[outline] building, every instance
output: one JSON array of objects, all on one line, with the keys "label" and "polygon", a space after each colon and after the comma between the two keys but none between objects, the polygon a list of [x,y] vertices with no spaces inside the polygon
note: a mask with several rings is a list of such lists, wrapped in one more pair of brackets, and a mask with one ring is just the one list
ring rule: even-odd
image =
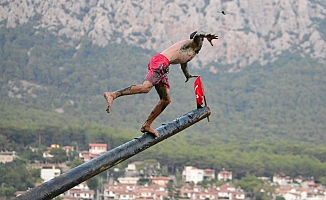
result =
[{"label": "building", "polygon": [[197,167],[190,166],[186,166],[183,171],[182,174],[182,178],[184,182],[194,182],[196,185],[199,182],[203,181],[204,177],[204,170],[200,169],[195,168]]},{"label": "building", "polygon": [[208,199],[225,199],[240,200],[244,200],[245,198],[245,193],[243,190],[239,189],[235,189],[233,185],[225,184],[227,185],[223,185],[220,187],[212,186],[208,188],[204,188],[200,186],[195,186],[185,185],[181,188],[180,193],[182,197],[182,199],[203,199],[201,200]]},{"label": "building", "polygon": [[90,143],[89,146],[89,150],[84,150],[80,152],[79,153],[79,158],[80,158],[85,162],[87,162],[97,157],[106,152],[107,152],[107,144],[95,143]]},{"label": "building", "polygon": [[290,176],[285,176],[285,175],[281,173],[282,174],[274,174],[273,177],[273,183],[276,183],[280,185],[280,186],[287,185],[288,185],[288,184],[293,182]]},{"label": "building", "polygon": [[209,180],[209,181],[215,179],[215,170],[211,169],[204,169],[204,179]]},{"label": "building", "polygon": [[138,177],[119,177],[118,180],[121,184],[137,184],[137,183],[140,178]]},{"label": "building", "polygon": [[156,162],[148,161],[150,162],[144,161],[134,161],[136,162],[129,163],[127,167],[125,169],[125,176],[128,177],[155,177],[160,176],[160,163]]},{"label": "building", "polygon": [[49,160],[54,157],[52,156],[54,155],[51,155],[49,150],[45,151],[44,151],[42,155],[44,156],[42,157]]},{"label": "building", "polygon": [[147,186],[142,186],[134,184],[126,184],[117,183],[113,184],[105,184],[104,187],[104,195],[103,195],[105,200],[113,199],[126,200],[150,199],[164,200],[163,199],[163,197],[168,195],[166,190],[165,192],[165,187],[161,187],[157,185]]},{"label": "building", "polygon": [[53,165],[52,166],[48,166],[42,167],[41,171],[40,172],[40,176],[44,181],[45,182],[50,180],[54,178],[55,177],[59,176],[61,173],[61,172],[60,168],[58,168]]},{"label": "building", "polygon": [[94,198],[94,192],[95,194],[94,190],[82,190],[74,189],[70,189],[65,195],[65,197],[72,197],[73,199],[84,200],[93,200]]},{"label": "building", "polygon": [[48,159],[46,160],[51,160],[52,157],[53,159],[53,155],[50,154],[50,152],[52,149],[59,148],[63,149],[66,153],[68,157],[70,151],[74,151],[74,148],[71,146],[65,146],[61,148],[59,144],[51,144],[50,147],[47,147],[47,150],[43,152],[43,158]]},{"label": "building", "polygon": [[219,180],[227,181],[228,180],[232,180],[232,172],[228,171],[227,171],[223,169],[223,170],[218,173],[217,178]]},{"label": "building", "polygon": [[246,193],[242,190],[238,191],[236,191],[232,193],[232,197],[233,195],[232,199],[236,200],[240,200],[244,199],[242,200],[246,199]]},{"label": "building", "polygon": [[1,151],[0,154],[0,163],[4,163],[11,162],[16,158],[19,157],[17,156],[15,151],[9,152],[7,151],[3,152],[5,151]]},{"label": "building", "polygon": [[69,152],[74,151],[74,147],[72,146],[63,146],[62,148],[67,154],[68,156],[69,154]]},{"label": "building", "polygon": [[69,198],[73,199],[86,200],[93,200],[94,198],[94,194],[95,194],[94,190],[90,190],[86,183],[87,182],[83,182],[78,185],[65,192],[64,191],[63,198],[65,199],[69,199]]},{"label": "building", "polygon": [[80,158],[85,162],[87,162],[94,158],[98,156],[99,155],[94,154],[90,154],[90,152],[85,150],[83,152],[82,150],[79,154],[79,158]]},{"label": "building", "polygon": [[140,175],[140,173],[138,169],[137,170],[137,165],[139,165],[143,163],[144,162],[137,161],[135,162],[129,163],[125,169],[125,176],[128,177],[139,177]]},{"label": "building", "polygon": [[49,148],[47,149],[50,150],[53,148],[60,148],[60,145],[58,144],[51,144]]},{"label": "building", "polygon": [[113,184],[104,184],[104,199],[120,199],[122,196],[125,200],[127,198],[130,199],[134,199],[135,197],[135,193],[134,195],[133,190],[135,190],[136,186],[135,184],[127,184],[115,183]]},{"label": "building", "polygon": [[165,177],[162,176],[158,177],[154,177],[151,179],[151,183],[154,184],[163,186],[167,186],[166,185],[170,180],[170,178],[169,177]]},{"label": "building", "polygon": [[107,152],[107,144],[95,143],[90,143],[89,146],[89,153],[91,154],[95,154],[99,155],[104,153]]}]

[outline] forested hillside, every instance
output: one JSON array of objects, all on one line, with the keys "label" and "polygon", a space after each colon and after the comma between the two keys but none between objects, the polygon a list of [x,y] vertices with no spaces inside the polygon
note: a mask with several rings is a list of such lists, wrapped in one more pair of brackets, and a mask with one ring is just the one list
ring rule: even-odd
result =
[{"label": "forested hillside", "polygon": [[[104,125],[108,127],[138,129],[158,100],[155,90],[146,95],[139,95],[119,98],[115,101],[110,114],[105,113],[106,103],[102,94],[106,91],[110,91],[142,82],[146,72],[148,59],[155,53],[124,44],[114,45],[104,48],[93,45],[85,38],[77,49],[65,45],[65,37],[58,38],[47,32],[40,30],[34,33],[29,24],[18,28],[10,29],[1,28],[1,106],[2,112],[0,126],[7,127],[18,126],[25,127],[33,127],[37,125],[67,126],[91,123]],[[238,73],[209,73],[195,69],[190,65],[190,73],[202,75],[208,104],[212,111],[210,123],[202,122],[186,130],[193,134],[199,132],[210,137],[221,137],[227,139],[258,139],[273,138],[277,140],[306,141],[325,145],[326,109],[325,79],[326,71],[324,65],[308,58],[302,58],[284,51],[284,56],[274,63],[266,66],[254,65]],[[156,121],[153,127],[158,127],[162,123],[166,123],[195,108],[195,101],[193,91],[193,81],[184,84],[185,79],[178,65],[171,65],[170,75],[172,103]],[[228,66],[215,66],[221,69]]]}]

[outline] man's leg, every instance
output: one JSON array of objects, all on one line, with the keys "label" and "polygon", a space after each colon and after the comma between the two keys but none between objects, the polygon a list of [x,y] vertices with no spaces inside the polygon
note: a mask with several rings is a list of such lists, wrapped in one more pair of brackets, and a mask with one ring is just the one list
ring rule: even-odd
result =
[{"label": "man's leg", "polygon": [[149,132],[158,137],[159,135],[157,131],[151,127],[152,122],[160,115],[169,104],[171,102],[170,97],[170,91],[168,88],[160,86],[157,90],[158,94],[160,98],[159,102],[157,104],[152,111],[145,122],[142,126],[140,130],[142,131],[140,132]]},{"label": "man's leg", "polygon": [[147,93],[152,89],[153,85],[151,82],[145,80],[142,85],[133,85],[123,89],[118,90],[114,92],[106,92],[104,93],[104,97],[107,101],[108,105],[106,110],[109,114],[113,100],[121,96],[130,95],[136,94]]}]

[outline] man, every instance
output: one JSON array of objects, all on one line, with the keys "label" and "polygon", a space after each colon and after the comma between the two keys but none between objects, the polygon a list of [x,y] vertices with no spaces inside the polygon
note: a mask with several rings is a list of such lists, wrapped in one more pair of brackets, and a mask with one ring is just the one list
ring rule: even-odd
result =
[{"label": "man", "polygon": [[160,136],[157,131],[151,127],[152,122],[157,118],[170,103],[170,87],[167,76],[170,64],[180,64],[183,72],[186,78],[186,82],[191,78],[196,77],[189,74],[188,69],[187,63],[194,58],[196,54],[198,54],[203,44],[204,38],[206,38],[210,43],[213,47],[212,39],[219,39],[216,35],[203,32],[199,32],[195,31],[190,35],[190,39],[181,41],[176,43],[160,53],[152,57],[148,65],[148,72],[146,76],[145,80],[142,84],[138,85],[132,85],[126,88],[112,92],[105,92],[104,96],[108,103],[106,111],[109,113],[113,100],[121,96],[145,93],[148,93],[154,85],[160,99],[140,129],[141,132],[148,132],[152,134],[156,137]]}]

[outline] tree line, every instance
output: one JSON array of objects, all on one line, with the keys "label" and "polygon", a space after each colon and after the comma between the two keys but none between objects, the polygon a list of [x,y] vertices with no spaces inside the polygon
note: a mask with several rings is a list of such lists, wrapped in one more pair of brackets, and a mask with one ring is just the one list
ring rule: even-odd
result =
[{"label": "tree line", "polygon": [[[233,173],[234,181],[245,188],[246,182],[246,177],[251,177],[250,182],[255,177],[268,177],[272,178],[274,174],[284,174],[292,177],[293,179],[299,176],[306,178],[314,177],[316,181],[326,184],[326,178],[325,174],[326,166],[326,147],[320,146],[318,147],[304,143],[278,142],[274,140],[254,141],[226,141],[221,138],[217,138],[201,137],[194,135],[191,138],[186,134],[181,133],[170,138],[123,162],[120,167],[126,166],[127,163],[140,160],[154,160],[160,163],[162,170],[168,170],[163,174],[177,174],[182,172],[184,166],[190,165],[202,169],[210,168],[214,169],[218,172],[224,168]],[[3,195],[10,194],[14,191],[21,190],[25,190],[36,182],[40,182],[40,169],[27,169],[27,164],[35,162],[45,162],[42,153],[51,143],[51,139],[42,139],[40,147],[38,142],[28,138],[28,140],[23,142],[26,146],[21,145],[21,139],[20,130],[17,131],[18,134],[9,134],[15,132],[14,128],[9,131],[2,129],[3,134],[0,138],[0,145],[8,150],[16,150],[19,158],[10,163],[0,164],[0,182],[3,186],[1,191]],[[94,125],[95,126],[65,127],[43,127],[42,132],[49,138],[60,138],[55,142],[62,146],[67,145],[71,145],[80,151],[88,149],[88,143],[103,142],[108,144],[112,148],[120,145],[130,140],[135,132],[126,132],[123,130],[111,129]],[[67,162],[74,168],[82,163],[75,152],[66,156],[66,152],[60,149],[53,149],[50,153],[54,155],[54,159],[46,162],[56,163]],[[25,129],[23,132],[27,133],[31,138],[38,139],[38,133]],[[31,151],[30,146],[38,147],[39,151]],[[204,139],[207,145],[202,145],[199,141]],[[67,135],[68,131],[74,133],[74,135]]]}]

